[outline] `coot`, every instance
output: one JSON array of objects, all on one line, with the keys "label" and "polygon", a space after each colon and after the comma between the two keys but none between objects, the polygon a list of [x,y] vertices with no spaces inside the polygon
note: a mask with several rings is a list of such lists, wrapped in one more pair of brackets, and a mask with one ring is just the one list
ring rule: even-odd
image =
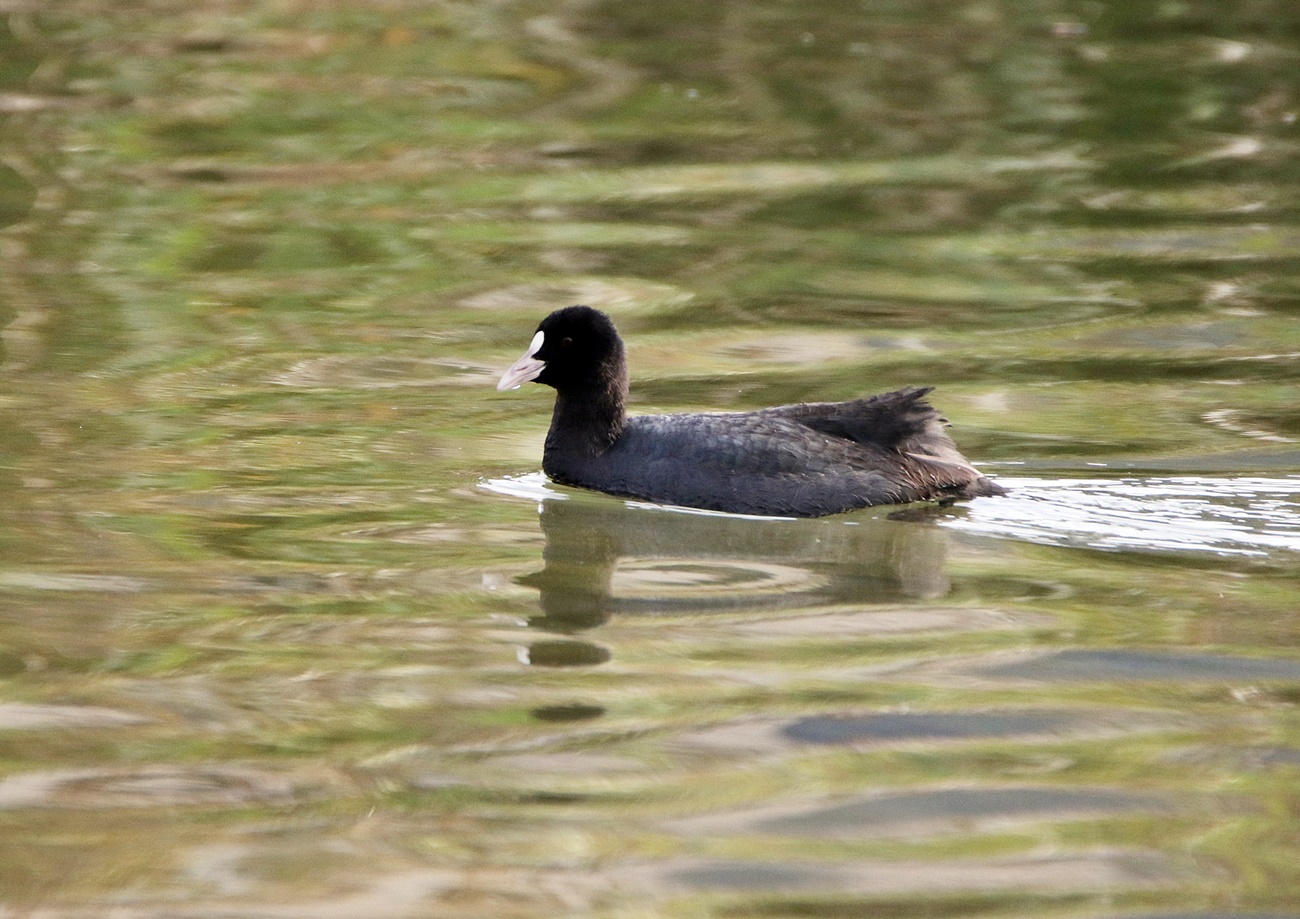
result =
[{"label": "coot", "polygon": [[557,310],[541,322],[525,354],[501,377],[498,390],[516,389],[528,380],[546,384],[558,391],[544,450],[543,470],[555,482],[658,503],[752,515],[815,517],[876,505],[1001,495],[1005,490],[979,473],[958,451],[945,430],[946,422],[924,399],[930,388],[909,388],[848,402],[796,404],[750,412],[626,416],[628,380],[624,346],[608,315],[584,305]]}]

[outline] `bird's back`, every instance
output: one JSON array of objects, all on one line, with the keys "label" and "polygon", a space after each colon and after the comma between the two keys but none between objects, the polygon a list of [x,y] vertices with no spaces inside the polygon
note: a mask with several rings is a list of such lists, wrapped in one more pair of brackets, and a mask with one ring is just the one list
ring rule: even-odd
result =
[{"label": "bird's back", "polygon": [[628,418],[619,437],[609,449],[597,455],[568,454],[548,446],[544,468],[557,481],[655,502],[747,514],[819,516],[867,506],[1001,493],[1001,489],[980,475],[956,449],[944,429],[944,422],[923,398],[927,390],[902,390],[852,402],[800,404],[742,413],[709,413],[635,416]]}]

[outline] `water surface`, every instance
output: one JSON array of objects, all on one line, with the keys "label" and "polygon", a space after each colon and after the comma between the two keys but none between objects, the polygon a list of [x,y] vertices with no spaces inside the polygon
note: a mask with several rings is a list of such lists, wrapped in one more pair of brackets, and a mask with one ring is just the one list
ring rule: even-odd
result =
[{"label": "water surface", "polygon": [[[48,917],[389,916],[1027,916],[1071,919],[1296,917],[1300,549],[1300,234],[1296,213],[1300,16],[1286,3],[841,3],[157,4],[0,4],[0,802],[0,913]],[[1013,491],[953,507],[883,508],[819,520],[753,519],[661,508],[552,486],[538,473],[550,395],[539,386],[499,395],[492,385],[549,310],[575,301],[609,310],[628,339],[635,411],[738,410],[928,384],[963,450]]]}]

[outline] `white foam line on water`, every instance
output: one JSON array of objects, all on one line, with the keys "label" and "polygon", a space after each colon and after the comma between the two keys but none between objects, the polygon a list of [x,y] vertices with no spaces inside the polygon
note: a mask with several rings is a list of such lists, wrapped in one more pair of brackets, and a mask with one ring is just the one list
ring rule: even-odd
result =
[{"label": "white foam line on water", "polygon": [[1275,478],[1178,476],[1114,479],[1057,479],[1005,478],[999,481],[1011,490],[1007,497],[972,501],[961,515],[944,520],[946,526],[968,532],[1057,545],[1077,545],[1091,548],[1188,551],[1232,555],[1261,556],[1277,550],[1300,551],[1300,476]]},{"label": "white foam line on water", "polygon": [[549,478],[542,472],[538,471],[522,475],[480,480],[478,485],[485,490],[510,497],[521,498],[537,502],[548,500],[567,500],[568,496],[552,487]]},{"label": "white foam line on water", "polygon": [[[1223,477],[1177,476],[1094,479],[1004,477],[999,481],[1011,490],[1005,497],[979,499],[960,505],[961,512],[938,518],[944,526],[965,532],[1044,544],[1118,550],[1205,552],[1225,555],[1262,556],[1278,550],[1300,552],[1300,477]],[[535,501],[566,500],[568,496],[554,487],[542,472],[480,481],[480,487],[498,494]],[[651,510],[754,519],[736,515],[628,501],[627,506]]]}]

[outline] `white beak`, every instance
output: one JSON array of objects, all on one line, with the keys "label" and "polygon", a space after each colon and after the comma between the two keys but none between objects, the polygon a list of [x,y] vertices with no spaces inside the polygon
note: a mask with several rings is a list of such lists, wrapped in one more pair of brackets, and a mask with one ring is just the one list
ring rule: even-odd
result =
[{"label": "white beak", "polygon": [[517,389],[524,383],[534,380],[545,368],[546,362],[535,357],[536,353],[543,347],[544,335],[539,329],[534,336],[527,350],[504,374],[497,385],[497,391],[503,391]]}]

